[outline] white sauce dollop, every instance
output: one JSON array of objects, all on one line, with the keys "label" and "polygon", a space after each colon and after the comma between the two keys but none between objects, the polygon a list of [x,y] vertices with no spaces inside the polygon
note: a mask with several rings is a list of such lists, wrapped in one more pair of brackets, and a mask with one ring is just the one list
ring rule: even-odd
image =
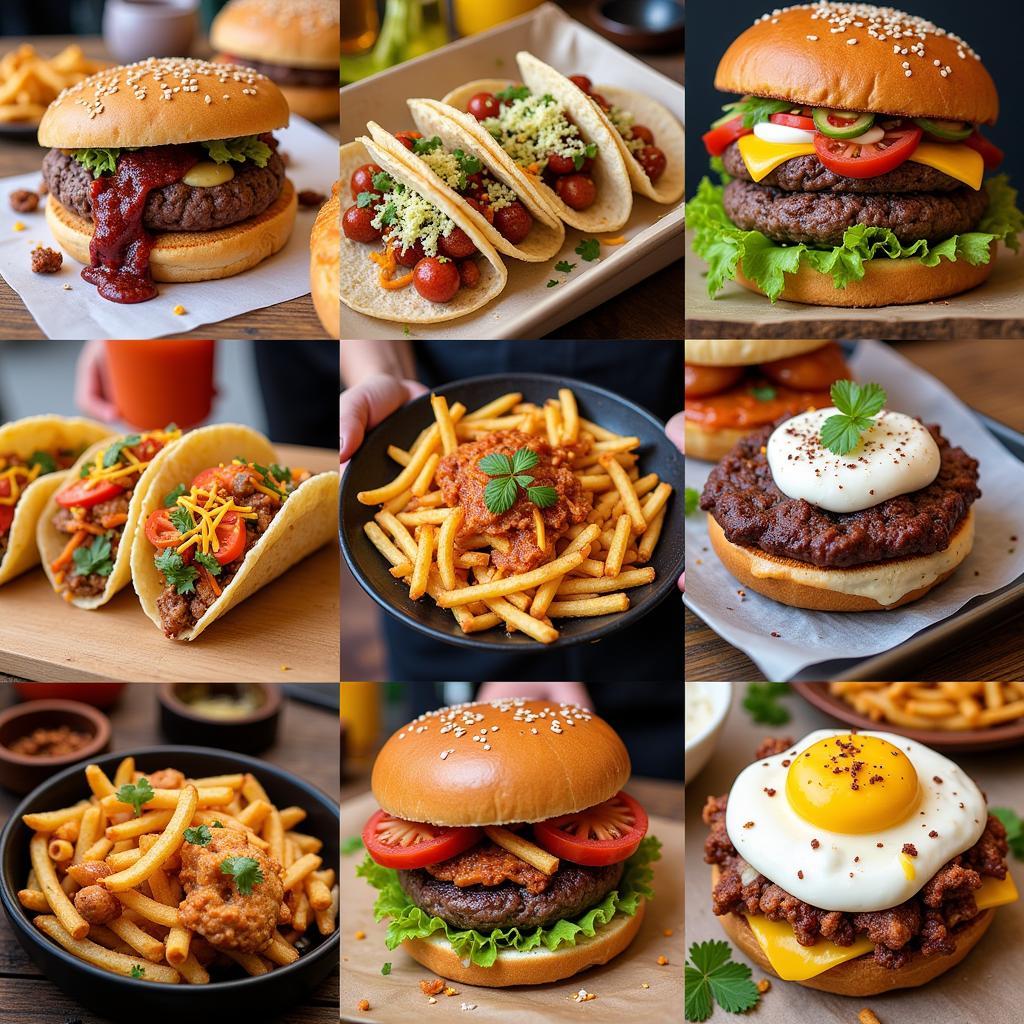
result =
[{"label": "white sauce dollop", "polygon": [[814,143],[815,131],[801,129],[786,125],[781,125],[770,122],[758,122],[753,127],[753,135],[767,142],[787,144],[794,143]]},{"label": "white sauce dollop", "polygon": [[840,457],[822,446],[820,439],[820,429],[825,420],[840,411],[831,407],[801,414],[783,423],[771,434],[767,446],[767,460],[777,487],[790,498],[803,499],[816,506],[833,512],[846,513],[870,508],[888,499],[926,487],[936,478],[940,467],[940,450],[928,430],[916,420],[902,413],[883,410],[852,451]]}]

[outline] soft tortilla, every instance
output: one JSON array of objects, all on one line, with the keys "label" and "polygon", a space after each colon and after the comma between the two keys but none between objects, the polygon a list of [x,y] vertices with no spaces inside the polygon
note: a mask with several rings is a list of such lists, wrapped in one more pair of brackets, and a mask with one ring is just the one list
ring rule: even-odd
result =
[{"label": "soft tortilla", "polygon": [[524,261],[539,262],[551,258],[561,249],[565,238],[565,228],[560,219],[529,185],[525,174],[513,165],[514,174],[509,170],[508,163],[501,163],[494,159],[492,149],[480,147],[458,122],[446,115],[449,108],[435,100],[410,98],[407,102],[417,129],[427,138],[439,137],[448,152],[460,148],[480,158],[495,178],[513,190],[533,217],[534,223],[528,236],[518,245],[511,243],[481,214],[431,172],[426,164],[403,146],[389,133],[373,122],[367,125],[375,141],[408,166],[409,172],[419,179],[425,177],[455,199],[465,210],[465,214],[499,252]]},{"label": "soft tortilla", "polygon": [[[591,173],[597,188],[597,201],[586,210],[576,211],[567,206],[553,189],[549,188],[539,177],[532,177],[538,193],[563,221],[583,231],[598,232],[618,230],[627,222],[632,209],[632,190],[626,166],[615,140],[617,134],[601,116],[599,111],[571,81],[524,50],[516,55],[523,83],[535,94],[551,94],[566,109],[586,140],[597,144],[598,151]],[[442,102],[456,108],[459,113],[458,123],[471,133],[478,144],[503,159],[503,165],[523,172],[471,115],[465,113],[468,102],[473,95],[480,91],[497,92],[515,83],[508,80],[486,79],[470,82],[448,93]]]},{"label": "soft tortilla", "polygon": [[[27,458],[38,450],[77,449],[86,448],[102,438],[111,436],[112,431],[104,425],[88,419],[42,415],[15,420],[0,428],[0,453]],[[0,559],[0,586],[39,563],[39,551],[35,538],[37,522],[50,497],[67,477],[67,470],[40,476],[26,487],[16,506],[9,533],[7,550]]]},{"label": "soft tortilla", "polygon": [[591,100],[595,110],[607,123],[623,156],[632,186],[634,191],[662,204],[675,203],[682,198],[684,187],[684,130],[679,122],[665,106],[644,94],[610,85],[600,85],[593,88],[614,106],[632,112],[636,123],[646,125],[652,131],[656,145],[665,153],[667,160],[666,168],[656,184],[652,183],[602,109]]},{"label": "soft tortilla", "polygon": [[[89,598],[71,597],[69,602],[82,609],[95,609],[109,602],[113,596],[129,582],[131,576],[130,551],[135,530],[150,484],[162,461],[166,459],[182,441],[180,440],[168,443],[154,458],[140,476],[128,506],[127,520],[123,527],[120,543],[112,571],[108,577],[102,594]],[[50,493],[36,524],[36,539],[43,568],[55,591],[60,589],[50,566],[63,550],[70,536],[56,530],[50,521],[59,509],[56,500],[56,487]],[[81,468],[95,457],[97,452],[108,446],[117,438],[116,434],[98,442],[85,451],[76,463],[65,475],[67,482],[79,478]]]},{"label": "soft tortilla", "polygon": [[405,164],[377,145],[370,138],[364,137],[340,147],[342,189],[348,190],[352,173],[362,164],[374,162],[399,181],[418,192],[449,216],[472,240],[484,258],[477,261],[480,271],[480,282],[473,288],[461,288],[450,302],[441,304],[424,299],[412,285],[393,291],[384,290],[379,283],[379,266],[369,258],[370,251],[379,251],[379,246],[354,242],[341,232],[341,300],[353,310],[380,319],[406,323],[436,323],[464,316],[482,307],[502,291],[507,281],[507,270],[494,248],[469,220],[463,206],[449,198],[439,187],[411,175]]},{"label": "soft tortilla", "polygon": [[[311,477],[291,493],[267,530],[246,555],[240,570],[195,625],[175,639],[191,641],[197,638],[213,621],[335,537],[337,529],[338,472],[326,472]],[[154,562],[154,549],[145,536],[145,522],[153,511],[163,506],[166,495],[180,483],[188,484],[200,471],[239,457],[265,465],[280,460],[270,442],[261,433],[240,424],[217,424],[192,431],[157,469],[147,491],[131,546],[130,573],[144,613],[163,631],[156,601],[166,585]]]}]

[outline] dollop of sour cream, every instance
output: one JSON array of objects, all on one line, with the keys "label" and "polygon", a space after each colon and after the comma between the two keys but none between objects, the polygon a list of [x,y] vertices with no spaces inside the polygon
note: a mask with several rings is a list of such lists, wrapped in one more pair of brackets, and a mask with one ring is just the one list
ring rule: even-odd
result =
[{"label": "dollop of sour cream", "polygon": [[936,478],[940,467],[940,454],[937,444],[927,429],[915,419],[902,413],[884,410],[876,416],[871,427],[862,433],[857,446],[846,455],[837,455],[823,446],[820,437],[821,424],[840,411],[831,407],[800,414],[780,425],[770,436],[767,446],[767,460],[776,485],[789,498],[801,499],[828,511],[846,513],[870,508],[888,499],[926,487]]}]

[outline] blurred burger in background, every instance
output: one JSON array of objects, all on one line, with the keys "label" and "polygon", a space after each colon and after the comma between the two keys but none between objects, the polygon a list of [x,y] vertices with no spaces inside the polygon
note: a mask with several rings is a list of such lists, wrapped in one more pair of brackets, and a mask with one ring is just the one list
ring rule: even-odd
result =
[{"label": "blurred burger in background", "polygon": [[832,405],[830,390],[833,381],[851,378],[841,349],[834,341],[799,339],[775,340],[685,340],[685,452],[689,456],[716,462],[725,456],[736,443],[750,433],[781,418]]},{"label": "blurred burger in background", "polygon": [[310,120],[319,121],[337,118],[339,111],[340,20],[338,0],[231,0],[214,19],[211,28],[211,43],[219,52],[216,61],[253,67],[276,83],[285,95],[292,112]]}]

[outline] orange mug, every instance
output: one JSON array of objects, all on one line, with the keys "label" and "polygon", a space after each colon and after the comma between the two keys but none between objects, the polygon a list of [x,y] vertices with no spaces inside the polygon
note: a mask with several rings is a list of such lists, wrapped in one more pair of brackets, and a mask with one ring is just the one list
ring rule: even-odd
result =
[{"label": "orange mug", "polygon": [[199,424],[210,415],[214,391],[214,340],[157,339],[153,340],[106,340],[105,345],[113,401],[121,418],[133,426],[150,429],[174,423],[185,429]]}]

